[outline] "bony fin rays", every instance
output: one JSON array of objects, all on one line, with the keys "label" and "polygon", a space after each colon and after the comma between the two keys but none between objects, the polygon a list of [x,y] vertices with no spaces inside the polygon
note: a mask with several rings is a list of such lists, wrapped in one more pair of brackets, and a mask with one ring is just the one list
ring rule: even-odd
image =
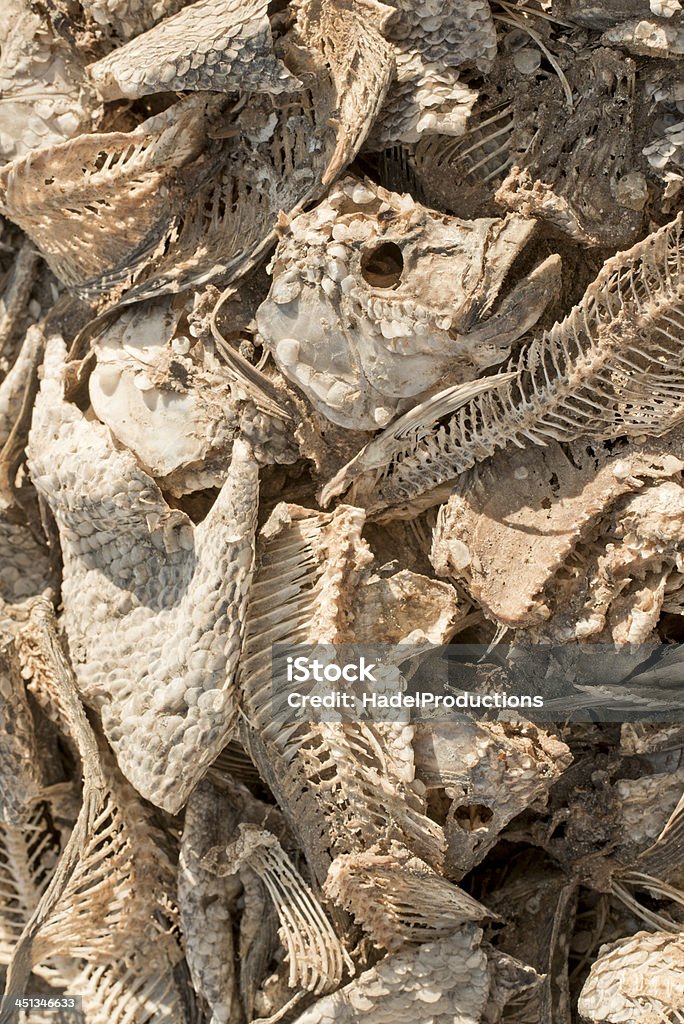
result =
[{"label": "bony fin rays", "polygon": [[339,472],[322,490],[320,497],[323,507],[328,506],[334,497],[344,492],[359,475],[369,471],[382,469],[403,453],[407,454],[432,430],[434,422],[460,408],[476,396],[502,386],[514,378],[516,373],[507,372],[451,387],[438,393],[420,405],[401,416],[378,435],[348,463]]},{"label": "bony fin rays", "polygon": [[275,906],[280,923],[280,936],[287,953],[289,965],[289,986],[320,994],[335,989],[340,983],[345,969],[353,972],[352,964],[313,892],[297,872],[276,838],[269,832],[251,824],[240,824],[239,836],[224,853],[225,863],[223,870],[232,874],[245,869],[256,873],[266,888]]},{"label": "bony fin rays", "polygon": [[481,920],[489,915],[486,907],[429,868],[425,863],[398,844],[391,844],[387,852],[376,846],[357,854],[339,855],[331,865],[324,889],[325,894],[353,914],[356,920],[372,938],[376,946],[394,952],[407,944],[417,944],[438,940],[452,934],[465,922]]},{"label": "bony fin rays", "polygon": [[[65,722],[81,760],[84,783],[81,810],[47,886],[42,892],[16,944],[8,970],[6,996],[22,996],[33,967],[54,956],[95,959],[105,963],[125,950],[131,953],[157,931],[157,954],[161,965],[175,941],[154,922],[173,889],[173,870],[148,813],[130,786],[121,777],[90,726],[77,693],[74,677],[57,636],[53,607],[42,597],[33,603],[29,619],[18,635],[19,652],[27,674],[40,677],[43,693],[49,695],[58,716]],[[13,1010],[7,1007],[0,1017],[3,1024],[10,1020]]]},{"label": "bony fin rays", "polygon": [[438,407],[421,418],[420,438],[401,446],[384,433],[369,445],[372,462],[346,467],[324,488],[325,501],[342,492],[354,480],[350,498],[374,515],[388,518],[411,515],[441,499],[443,485],[505,445],[545,444],[548,438],[567,442],[579,437],[606,439],[619,436],[660,435],[674,427],[684,414],[684,275],[683,214],[674,221],[608,261],[581,301],[564,320],[527,345],[501,387],[487,389],[464,403],[444,425],[438,421],[446,413]]}]

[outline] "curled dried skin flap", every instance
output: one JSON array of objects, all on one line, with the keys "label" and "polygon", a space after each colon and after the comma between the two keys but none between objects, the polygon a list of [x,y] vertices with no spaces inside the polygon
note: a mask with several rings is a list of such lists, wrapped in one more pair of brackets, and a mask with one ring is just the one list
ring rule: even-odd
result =
[{"label": "curled dried skin flap", "polygon": [[416,142],[424,133],[441,132],[458,136],[464,131],[469,114],[477,98],[477,92],[459,79],[458,64],[473,64],[481,71],[489,70],[496,51],[496,33],[488,0],[468,0],[457,5],[443,4],[431,6],[429,16],[409,0],[399,0],[395,3],[396,13],[387,30],[388,37],[393,46],[397,64],[397,74],[370,142],[375,149],[398,142]]},{"label": "curled dried skin flap", "polygon": [[46,776],[37,739],[34,720],[27,698],[16,653],[12,643],[0,647],[0,821],[9,825],[20,826],[30,813],[46,782]]},{"label": "curled dried skin flap", "polygon": [[29,444],[29,459],[34,486],[47,501],[56,518],[65,565],[63,581],[64,623],[79,690],[85,701],[97,709],[122,771],[143,796],[175,814],[234,729],[237,703],[233,678],[241,648],[244,610],[251,578],[258,497],[258,468],[248,445],[235,441],[228,476],[206,518],[196,527],[182,511],[169,507],[154,480],[141,470],[129,451],[116,448],[107,429],[64,400],[60,376],[64,358],[60,340],[54,338],[48,352],[45,376],[35,409]]},{"label": "curled dried skin flap", "polygon": [[197,785],[190,796],[186,808],[178,871],[178,898],[186,958],[195,990],[208,1002],[215,1024],[230,1024],[239,1012],[233,934],[233,918],[236,913],[236,902],[240,887],[238,879],[218,873],[203,862],[203,855],[210,846],[225,845],[225,838],[232,833],[233,804],[231,791],[215,784],[208,776]]},{"label": "curled dried skin flap", "polygon": [[684,1020],[684,991],[681,984],[684,973],[684,942],[681,935],[657,932],[639,932],[612,945],[602,947],[579,997],[578,1009],[585,1019],[598,1024],[659,1024]]},{"label": "curled dried skin flap", "polygon": [[393,952],[405,945],[436,941],[450,935],[465,921],[477,921],[488,915],[487,909],[462,890],[439,876],[423,862],[395,844],[391,844],[387,853],[377,846],[358,854],[340,855],[332,862],[324,889],[326,895],[351,912],[377,946]]},{"label": "curled dried skin flap", "polygon": [[299,0],[297,20],[293,35],[296,43],[320,52],[330,71],[336,94],[337,122],[337,144],[322,179],[324,185],[329,184],[351,160],[367,136],[381,108],[393,77],[395,68],[393,49],[385,38],[388,22],[393,16],[393,9],[377,0]]},{"label": "curled dried skin flap", "polygon": [[314,894],[298,874],[276,838],[270,833],[251,825],[242,824],[239,828],[240,836],[224,853],[231,873],[248,868],[257,874],[267,889],[274,903],[281,925],[279,933],[286,949],[290,968],[289,985],[320,994],[335,988],[340,984],[345,968],[353,970],[352,964],[331,926]]},{"label": "curled dried skin flap", "polygon": [[362,1021],[372,1024],[415,1024],[419,1021],[434,1024],[480,1024],[489,988],[489,980],[486,956],[480,948],[482,930],[472,925],[464,925],[460,931],[440,941],[421,944],[386,957],[336,992],[321,999],[297,1018],[294,1024],[357,1024]]},{"label": "curled dried skin flap", "polygon": [[199,161],[207,142],[208,119],[217,101],[201,96],[189,96],[130,131],[82,135],[72,141],[34,151],[0,169],[0,209],[26,231],[58,278],[84,298],[95,298],[106,291],[128,287],[153,258],[158,247],[164,248],[173,239],[184,189],[180,184],[184,168],[192,167],[192,185],[195,190],[212,168],[211,161]]},{"label": "curled dried skin flap", "polygon": [[296,88],[298,82],[275,56],[267,12],[269,0],[197,0],[190,5],[90,66],[90,75],[105,99],[136,98],[156,92],[193,91],[233,92],[242,89],[278,93]]},{"label": "curled dried skin flap", "polygon": [[[36,278],[39,258],[32,244],[26,239],[18,250],[2,292],[0,299],[0,368],[4,369],[10,360],[10,348],[19,320],[25,313]],[[9,408],[10,404],[4,382],[0,393],[0,444],[4,444],[14,418]],[[23,361],[21,351],[16,355],[20,366]]]}]

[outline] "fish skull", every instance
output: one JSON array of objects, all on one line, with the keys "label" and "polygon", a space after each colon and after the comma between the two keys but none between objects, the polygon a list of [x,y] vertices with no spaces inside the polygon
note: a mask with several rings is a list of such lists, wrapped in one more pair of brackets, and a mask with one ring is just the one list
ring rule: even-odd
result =
[{"label": "fish skull", "polygon": [[428,210],[407,195],[394,194],[369,182],[346,177],[317,208],[294,218],[274,257],[272,288],[256,314],[259,333],[282,373],[305,393],[316,409],[333,422],[348,429],[375,430],[414,404],[414,400],[439,387],[475,378],[483,369],[503,361],[512,343],[538,319],[552,295],[559,278],[560,258],[552,255],[523,280],[494,308],[508,271],[534,230],[535,222],[518,214],[467,221]]}]

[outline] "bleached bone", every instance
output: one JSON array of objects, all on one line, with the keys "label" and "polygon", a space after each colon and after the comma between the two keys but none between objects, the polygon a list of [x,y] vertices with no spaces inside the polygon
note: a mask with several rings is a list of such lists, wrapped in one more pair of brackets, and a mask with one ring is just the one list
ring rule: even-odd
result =
[{"label": "bleached bone", "polygon": [[267,889],[274,903],[280,922],[280,937],[286,949],[290,969],[289,984],[317,994],[322,994],[339,986],[345,968],[353,971],[353,967],[314,894],[296,871],[274,835],[253,825],[241,824],[239,838],[225,850],[226,869],[232,874],[246,868],[256,873]]},{"label": "bleached bone", "polygon": [[536,322],[558,287],[560,258],[551,256],[515,285],[503,300],[496,302],[511,265],[530,240],[535,222],[515,216],[464,221],[431,212],[411,199],[349,176],[314,210],[294,218],[274,257],[272,290],[257,312],[257,328],[283,374],[300,388],[319,412],[336,424],[354,430],[374,430],[436,388],[472,379],[484,368],[504,360],[513,342]]},{"label": "bleached bone", "polygon": [[[622,497],[641,492],[653,481],[676,477],[684,467],[684,432],[677,430],[669,433],[667,443],[651,440],[608,447],[573,443],[566,449],[552,440],[544,447],[500,452],[454,484],[452,495],[439,512],[433,538],[431,559],[439,575],[460,579],[483,608],[496,622],[518,628],[543,623],[556,607],[562,609],[564,598],[557,597],[558,575],[568,565],[577,547],[601,528],[600,524],[609,519]],[[585,572],[578,563],[577,579]]]},{"label": "bleached bone", "polygon": [[[283,724],[271,709],[272,689],[271,645],[275,643],[300,644],[310,643],[383,642],[374,623],[374,635],[354,634],[355,595],[373,559],[360,535],[364,517],[360,510],[341,505],[333,514],[318,513],[295,506],[279,505],[262,530],[255,578],[250,595],[244,652],[241,663],[242,713],[242,740],[277,799],[305,853],[314,878],[322,885],[334,854],[357,851],[382,840],[397,839],[431,865],[440,863],[444,839],[440,828],[426,815],[424,798],[412,783],[411,726],[376,723],[296,722]],[[432,585],[416,575],[427,591]]]},{"label": "bleached bone", "polygon": [[51,829],[49,807],[45,801],[34,804],[27,820],[19,824],[0,822],[0,963],[6,966],[10,961],[25,924],[33,912],[48,885],[61,851],[58,834]]},{"label": "bleached bone", "polygon": [[624,47],[636,55],[663,58],[680,59],[684,53],[684,16],[681,11],[670,18],[636,18],[625,21],[606,31],[602,38],[605,44]]},{"label": "bleached bone", "polygon": [[549,438],[566,442],[582,436],[601,439],[627,435],[661,435],[676,425],[684,412],[682,374],[684,298],[682,215],[627,251],[609,259],[581,302],[567,317],[525,348],[513,368],[515,376],[492,388],[462,406],[444,425],[428,403],[413,410],[411,431],[388,427],[330,482],[323,493],[326,500],[351,487],[351,498],[374,515],[407,516],[440,500],[452,479],[508,444],[545,444]]},{"label": "bleached bone", "polygon": [[[296,76],[306,75],[315,86],[284,94],[275,110],[270,96],[253,94],[231,114],[225,98],[209,93],[190,95],[131,131],[81,136],[72,143],[34,152],[0,170],[0,209],[25,228],[59,278],[82,297],[131,303],[169,291],[174,292],[223,274],[225,283],[246,272],[274,239],[279,216],[316,197],[357,153],[367,134],[378,104],[378,92],[364,87],[349,110],[342,65],[323,49],[327,36],[313,34],[309,50],[303,48],[295,27],[282,43],[288,66]],[[370,19],[365,23],[352,11],[343,16],[357,64],[358,82],[373,74],[376,47],[385,45]],[[378,82],[389,81],[392,62],[382,61]],[[41,202],[36,201],[35,181],[41,181]]]},{"label": "bleached bone", "polygon": [[[43,691],[51,694],[77,748],[82,764],[84,783],[82,808],[47,885],[35,894],[40,896],[27,918],[22,914],[21,930],[9,964],[6,996],[22,996],[33,967],[57,955],[104,963],[125,953],[134,954],[156,937],[154,957],[158,971],[166,970],[178,958],[173,938],[162,930],[161,915],[169,910],[174,875],[160,835],[136,794],[118,773],[109,754],[93,733],[77,694],[74,676],[58,640],[52,606],[44,599],[34,601],[28,621],[16,636],[25,673],[40,676]],[[5,1024],[13,1011],[7,1006],[0,1016]]]},{"label": "bleached bone", "polygon": [[159,21],[174,14],[184,6],[185,0],[151,0],[143,5],[136,0],[83,0],[80,4],[86,17],[86,23],[89,29],[99,35],[104,36],[109,48],[112,44],[112,37],[116,43],[129,40],[148,30]]},{"label": "bleached bone", "polygon": [[526,723],[463,721],[421,722],[416,724],[413,742],[416,779],[430,791],[438,790],[449,802],[444,828],[448,844],[444,863],[450,878],[460,878],[481,862],[510,821],[532,805],[546,803],[550,789],[572,762],[572,755],[566,744],[539,727]]},{"label": "bleached bone", "polygon": [[396,844],[391,844],[389,854],[372,847],[358,854],[339,855],[331,864],[324,889],[325,894],[351,913],[378,946],[392,952],[407,944],[417,944],[439,940],[453,933],[466,921],[477,921],[488,915],[487,909],[462,890],[439,876],[423,862]]}]

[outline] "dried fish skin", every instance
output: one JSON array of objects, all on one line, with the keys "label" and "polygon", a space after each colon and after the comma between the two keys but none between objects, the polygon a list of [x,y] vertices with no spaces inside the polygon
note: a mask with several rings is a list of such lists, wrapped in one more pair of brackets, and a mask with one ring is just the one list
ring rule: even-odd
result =
[{"label": "dried fish skin", "polygon": [[579,1001],[579,1009],[585,1020],[602,1024],[655,1024],[665,1020],[676,1021],[684,1012],[681,981],[684,970],[684,947],[680,936],[667,933],[642,931],[611,946],[602,947],[582,991]]},{"label": "dried fish skin", "polygon": [[497,299],[512,263],[530,240],[534,222],[517,217],[464,221],[431,212],[407,195],[401,196],[364,181],[346,178],[313,211],[294,218],[274,257],[272,291],[256,313],[257,328],[282,373],[303,390],[316,409],[334,423],[353,430],[375,430],[411,405],[410,400],[437,387],[472,379],[483,369],[505,359],[512,343],[537,321],[557,286],[561,260],[550,258],[497,305]]},{"label": "dried fish skin", "polygon": [[95,28],[111,46],[111,39],[126,41],[148,30],[161,19],[173,15],[183,7],[186,0],[156,0],[143,4],[135,0],[81,0],[80,5],[85,15],[88,28]]},{"label": "dried fish skin", "polygon": [[226,819],[232,808],[231,794],[208,779],[203,779],[195,788],[188,799],[178,869],[178,898],[187,960],[194,988],[208,1002],[215,1024],[230,1024],[240,1012],[235,965],[235,955],[231,917],[236,911],[236,903],[240,890],[239,880],[232,876],[223,876],[201,862],[211,846],[225,846],[232,830]]},{"label": "dried fish skin", "polygon": [[0,821],[10,826],[21,827],[26,821],[46,785],[47,779],[37,739],[35,725],[13,643],[0,644]]},{"label": "dried fish skin", "polygon": [[0,501],[0,633],[11,636],[16,626],[16,612],[27,602],[39,595],[49,592],[54,584],[54,569],[48,549],[23,519],[16,514],[17,510]]},{"label": "dried fish skin", "polygon": [[28,0],[6,0],[0,31],[0,89],[3,99],[0,133],[0,163],[25,156],[32,149],[58,144],[82,131],[91,129],[99,117],[100,112],[95,92],[89,84],[75,51],[66,43],[56,37],[47,18],[37,13]]},{"label": "dried fish skin", "polygon": [[668,18],[637,18],[623,22],[605,32],[603,39],[607,44],[620,46],[639,56],[679,59],[684,55],[684,16],[679,12]]},{"label": "dried fish skin", "polygon": [[[389,1024],[527,1024],[684,1019],[684,1007],[641,984],[670,969],[639,948],[642,926],[680,939],[684,900],[684,743],[681,726],[568,721],[544,728],[493,708],[486,718],[404,715],[401,721],[346,721],[291,708],[277,659],[303,643],[321,660],[352,645],[456,645],[537,644],[593,645],[572,662],[578,676],[596,643],[636,644],[634,684],[676,687],[684,661],[684,312],[682,230],[683,161],[684,77],[677,66],[684,0],[422,0],[21,0],[8,1],[38,33],[0,28],[0,87],[7,62],[17,71],[0,103],[13,147],[0,173],[0,692],[0,899],[0,990],[38,994],[82,994],[84,1010],[67,1024],[331,1024],[368,1018]],[[490,693],[509,686],[509,670],[470,663]],[[412,684],[414,663],[395,651],[387,682]],[[630,936],[629,963],[603,964],[619,937]],[[589,1018],[576,1001],[587,978]]]},{"label": "dried fish skin", "polygon": [[[306,74],[316,85],[282,95],[274,107],[273,97],[252,94],[228,129],[229,140],[220,141],[227,127],[219,121],[227,99],[216,94],[192,94],[130,131],[81,136],[65,147],[37,151],[0,171],[0,208],[23,227],[40,248],[57,277],[83,298],[130,303],[204,282],[220,274],[243,275],[272,241],[279,215],[316,196],[356,154],[365,137],[379,97],[365,90],[345,121],[333,119],[341,98],[335,70],[315,48],[307,55],[294,38],[283,40],[284,51],[295,75]],[[33,187],[37,181],[52,183],[52,192],[44,190],[39,208]],[[383,65],[388,82],[392,67]]]},{"label": "dried fish skin", "polygon": [[[258,469],[246,444],[236,442],[227,480],[206,519],[196,528],[184,513],[169,508],[154,481],[140,469],[130,452],[116,449],[106,428],[85,416],[62,396],[63,346],[58,336],[50,340],[45,376],[35,411],[29,443],[29,462],[33,483],[49,504],[57,522],[64,559],[64,624],[80,690],[85,700],[101,713],[104,730],[116,753],[121,769],[143,796],[175,813],[232,733],[236,708],[233,676],[241,647],[242,617],[251,575],[258,489]],[[147,652],[145,665],[139,660],[142,649]],[[198,742],[203,754],[195,756]]]},{"label": "dried fish skin", "polygon": [[623,847],[619,855],[622,862],[629,862],[629,853],[632,859],[657,840],[676,808],[684,791],[684,768],[670,773],[656,773],[636,779],[621,779],[614,784],[617,800],[619,824],[623,831]]},{"label": "dried fish skin", "polygon": [[455,135],[462,134],[478,94],[459,78],[459,66],[472,66],[483,72],[490,70],[497,46],[495,28],[488,0],[470,0],[457,6],[438,0],[424,4],[419,10],[408,0],[392,0],[396,13],[388,27],[387,36],[395,50],[397,74],[369,144],[373,148],[380,149],[398,142],[414,143],[425,133],[438,132]]},{"label": "dried fish skin", "polygon": [[337,128],[335,148],[322,177],[322,185],[329,185],[352,159],[366,139],[380,111],[395,72],[395,62],[392,47],[386,40],[387,26],[392,17],[392,8],[376,0],[299,0],[293,5],[297,13],[295,25],[282,44],[286,54],[291,47],[303,53],[307,48],[319,72],[327,68],[334,93],[333,103]]},{"label": "dried fish skin", "polygon": [[[5,995],[22,996],[33,968],[55,982],[55,968],[69,978],[75,966],[63,957],[81,958],[104,967],[105,976],[118,956],[126,966],[125,973],[139,985],[150,982],[148,977],[135,978],[137,971],[130,962],[145,948],[149,965],[163,978],[180,959],[178,945],[170,929],[175,912],[172,899],[173,877],[167,841],[153,822],[149,807],[143,804],[115,767],[113,756],[89,724],[77,694],[73,673],[59,642],[53,608],[47,600],[34,601],[27,621],[16,637],[25,671],[39,678],[41,689],[67,730],[66,738],[73,742],[83,769],[82,804],[53,872],[42,861],[50,856],[50,843],[43,840],[32,848],[32,868],[24,872],[27,880],[34,871],[44,881],[35,901],[20,914],[21,900],[14,909],[15,927],[21,931],[10,958]],[[10,1014],[6,1008],[1,1016],[4,1022]]]},{"label": "dried fish skin", "polygon": [[517,361],[515,376],[475,396],[442,426],[427,401],[422,422],[420,406],[412,411],[411,430],[387,428],[326,486],[322,496],[325,503],[352,485],[349,498],[375,516],[405,517],[441,501],[450,492],[449,484],[462,472],[510,444],[545,444],[549,438],[569,442],[583,436],[598,440],[622,436],[662,435],[677,425],[684,411],[680,372],[682,317],[682,215],[632,248],[608,260],[582,300],[567,317],[525,348]]},{"label": "dried fish skin", "polygon": [[178,12],[88,67],[91,77],[104,99],[136,98],[158,92],[179,91],[201,91],[234,92],[239,88],[274,93],[290,92],[299,84],[275,55],[265,0],[196,0]]},{"label": "dried fish skin", "polygon": [[428,1019],[435,1024],[480,1024],[482,1012],[486,1003],[489,986],[486,955],[480,947],[481,929],[471,925],[464,927],[446,939],[406,949],[387,957],[336,992],[320,1000],[295,1019],[294,1024],[353,1024],[362,1017],[371,1024],[391,1024]]},{"label": "dried fish skin", "polygon": [[[39,258],[29,240],[24,240],[17,251],[6,279],[0,302],[0,372],[8,372],[19,355],[16,349],[18,341],[25,323],[25,315],[35,281]],[[13,401],[7,394],[7,387],[14,396],[20,388],[15,384],[7,384],[3,381],[0,402],[0,436],[3,444],[14,418],[14,410],[8,407]],[[17,405],[16,398],[13,402],[15,409]],[[21,375],[19,368],[16,374]]]},{"label": "dried fish skin", "polygon": [[674,431],[666,448],[653,441],[608,449],[576,442],[566,448],[553,441],[544,448],[531,448],[498,454],[456,483],[451,496],[439,511],[434,533],[431,557],[438,574],[462,580],[486,612],[499,623],[519,629],[543,621],[552,614],[549,603],[556,576],[576,548],[611,511],[621,496],[637,493],[652,481],[676,476],[684,467],[684,448],[675,441],[680,432]]},{"label": "dried fish skin", "polygon": [[491,71],[497,48],[496,31],[489,3],[485,0],[468,0],[456,9],[444,0],[427,0],[420,13],[408,0],[391,0],[397,13],[390,24],[390,38],[398,44],[422,54],[427,63],[443,67],[473,66],[482,74]]}]

